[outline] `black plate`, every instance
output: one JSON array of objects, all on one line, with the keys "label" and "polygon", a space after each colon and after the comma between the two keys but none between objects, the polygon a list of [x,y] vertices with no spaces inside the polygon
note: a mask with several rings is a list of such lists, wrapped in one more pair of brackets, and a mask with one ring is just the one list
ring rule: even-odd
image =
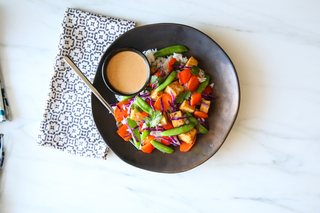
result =
[{"label": "black plate", "polygon": [[176,24],[155,24],[138,27],[128,31],[111,44],[101,59],[93,84],[106,100],[109,104],[117,102],[113,93],[108,90],[103,81],[101,71],[103,62],[106,56],[114,49],[126,46],[133,47],[141,51],[149,49],[158,49],[177,44],[184,45],[190,50],[183,54],[188,57],[193,56],[199,61],[199,67],[207,70],[211,77],[211,82],[214,82],[213,95],[218,98],[212,101],[209,113],[209,117],[206,121],[210,128],[209,133],[198,136],[196,143],[189,152],[185,153],[180,152],[177,146],[173,154],[165,154],[155,150],[150,154],[146,154],[136,149],[131,143],[123,141],[116,133],[117,129],[114,118],[93,94],[92,97],[92,112],[95,123],[102,137],[113,152],[124,161],[136,167],[151,171],[167,173],[175,173],[185,171],[193,168],[203,163],[215,154],[224,142],[234,123],[239,110],[240,98],[240,92],[238,79],[236,71],[231,61],[224,51],[208,36],[194,28],[188,26]]}]

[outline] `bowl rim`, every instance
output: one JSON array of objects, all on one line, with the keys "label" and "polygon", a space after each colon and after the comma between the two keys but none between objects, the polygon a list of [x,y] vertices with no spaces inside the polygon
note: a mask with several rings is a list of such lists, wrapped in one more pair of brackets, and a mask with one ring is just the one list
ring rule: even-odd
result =
[{"label": "bowl rim", "polygon": [[[126,46],[125,47],[121,47],[114,50],[108,54],[103,62],[102,69],[102,78],[104,82],[104,83],[111,92],[118,95],[125,96],[130,96],[138,94],[145,89],[149,82],[151,77],[151,68],[149,62],[149,61],[145,55],[139,50],[135,48]],[[146,79],[146,81],[142,87],[140,89],[133,93],[124,93],[117,90],[111,85],[108,79],[106,69],[108,64],[113,57],[114,55],[115,57],[116,54],[127,51],[133,52],[137,54],[143,59],[147,66],[148,76]],[[106,49],[105,53],[107,51]]]}]

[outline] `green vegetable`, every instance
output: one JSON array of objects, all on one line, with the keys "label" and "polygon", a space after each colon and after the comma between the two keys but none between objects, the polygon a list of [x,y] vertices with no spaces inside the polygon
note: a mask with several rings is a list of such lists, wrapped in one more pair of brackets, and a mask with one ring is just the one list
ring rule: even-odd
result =
[{"label": "green vegetable", "polygon": [[172,71],[166,79],[155,91],[158,92],[164,89],[165,89],[165,87],[171,83],[174,79],[177,73],[176,71]]},{"label": "green vegetable", "polygon": [[130,99],[134,97],[134,95],[130,96],[122,96],[122,101],[125,101]]},{"label": "green vegetable", "polygon": [[172,148],[162,144],[163,143],[160,143],[154,140],[153,139],[150,143],[157,149],[160,151],[170,154],[174,152],[174,150]]},{"label": "green vegetable", "polygon": [[155,53],[154,54],[155,57],[161,57],[169,55],[172,55],[174,53],[182,53],[188,51],[188,50],[185,46],[181,45],[174,45],[176,46],[172,46],[164,48],[160,50]]},{"label": "green vegetable", "polygon": [[206,79],[205,81],[201,83],[196,91],[196,93],[203,92],[208,85],[210,81],[210,76],[211,75],[207,74],[205,75]]},{"label": "green vegetable", "polygon": [[152,131],[146,130],[145,130],[142,135],[141,137],[143,141],[144,140],[145,140],[150,133]]},{"label": "green vegetable", "polygon": [[175,100],[175,103],[181,103],[185,100],[188,100],[190,98],[191,94],[191,90],[187,90],[187,91],[177,94],[179,95],[175,98],[174,102]]},{"label": "green vegetable", "polygon": [[[187,118],[189,122],[194,124],[195,127],[199,126],[198,125],[198,120],[194,117],[189,117]],[[199,127],[199,132],[203,134],[205,134],[209,132],[201,123]],[[192,116],[193,115],[189,112],[186,112],[187,117],[188,116]]]},{"label": "green vegetable", "polygon": [[200,69],[200,68],[196,66],[192,66],[192,68],[190,68],[190,72],[195,76],[197,77],[199,75]]},{"label": "green vegetable", "polygon": [[139,107],[144,111],[148,113],[150,116],[153,112],[153,111],[152,107],[147,104],[141,97],[137,96],[135,101],[134,104],[135,104]]},{"label": "green vegetable", "polygon": [[150,127],[154,127],[159,123],[162,118],[162,115],[161,111],[157,110],[155,111],[153,111],[150,115],[150,117],[145,117],[145,121],[146,125],[150,128]]},{"label": "green vegetable", "polygon": [[172,136],[182,134],[187,132],[193,129],[194,127],[194,123],[191,123],[181,126],[168,130],[164,131],[160,133],[162,137],[163,136]]},{"label": "green vegetable", "polygon": [[[141,143],[141,137],[139,132],[139,128],[137,128],[133,130],[133,134],[136,136],[134,137],[132,137],[134,141],[136,147],[139,148]],[[136,122],[133,120],[129,118],[126,118],[128,124],[131,129],[132,129],[137,126]],[[139,140],[137,142],[135,139],[135,137]]]},{"label": "green vegetable", "polygon": [[150,83],[153,84],[157,81],[159,81],[154,85],[157,86],[158,86],[163,83],[164,79],[161,77],[156,76],[158,75],[153,75],[151,78]]}]

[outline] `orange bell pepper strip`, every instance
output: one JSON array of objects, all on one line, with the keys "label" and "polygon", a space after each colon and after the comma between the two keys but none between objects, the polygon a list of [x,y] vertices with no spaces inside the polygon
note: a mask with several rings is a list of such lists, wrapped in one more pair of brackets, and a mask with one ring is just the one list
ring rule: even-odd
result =
[{"label": "orange bell pepper strip", "polygon": [[212,90],[210,86],[209,85],[205,88],[204,92],[208,93],[209,94],[213,93],[212,92]]},{"label": "orange bell pepper strip", "polygon": [[171,144],[170,142],[169,141],[172,141],[168,136],[161,136],[164,138],[168,140],[170,140],[168,141],[161,139],[161,143],[167,146]]},{"label": "orange bell pepper strip", "polygon": [[190,106],[194,106],[200,103],[201,99],[201,97],[202,97],[200,92],[198,93],[197,93],[191,96],[190,105]]},{"label": "orange bell pepper strip", "polygon": [[151,153],[153,151],[154,147],[150,142],[153,140],[154,140],[155,136],[151,135],[150,135],[144,140],[144,144],[145,145],[141,146],[141,150],[145,153]]},{"label": "orange bell pepper strip", "polygon": [[170,123],[166,124],[168,125],[161,126],[166,130],[173,129],[174,128],[172,124]]},{"label": "orange bell pepper strip", "polygon": [[117,122],[120,122],[121,121],[128,116],[127,109],[122,105],[126,105],[130,103],[129,102],[127,99],[126,101],[122,101],[117,104],[117,106],[114,111],[114,115]]},{"label": "orange bell pepper strip", "polygon": [[170,73],[173,69],[172,64],[173,66],[175,62],[176,62],[178,61],[174,58],[172,58],[168,63],[167,68]]},{"label": "orange bell pepper strip", "polygon": [[195,143],[196,139],[196,136],[193,142],[194,143],[187,143],[183,141],[181,141],[180,146],[180,151],[183,152],[187,152],[192,148]]},{"label": "orange bell pepper strip", "polygon": [[125,125],[121,124],[119,127],[118,131],[117,129],[117,134],[121,137],[126,141],[129,141],[131,138],[132,137],[127,130],[128,129],[127,125]]},{"label": "orange bell pepper strip", "polygon": [[192,75],[188,82],[188,90],[191,90],[191,93],[195,92],[199,85],[200,84],[199,80],[196,76]]},{"label": "orange bell pepper strip", "polygon": [[206,119],[207,118],[209,117],[207,113],[199,111],[195,111],[194,114],[195,116]]},{"label": "orange bell pepper strip", "polygon": [[182,71],[178,74],[180,83],[183,84],[189,83],[188,82],[189,80],[192,76],[192,72],[191,74],[190,69],[186,69]]},{"label": "orange bell pepper strip", "polygon": [[[172,104],[172,100],[171,95],[167,94],[164,94],[160,96],[157,100],[154,105],[155,110],[157,110],[161,111],[162,109],[161,105],[161,101],[162,101],[163,107],[164,108],[163,111],[165,111],[169,109],[171,102]],[[170,104],[169,103],[170,101]]]}]

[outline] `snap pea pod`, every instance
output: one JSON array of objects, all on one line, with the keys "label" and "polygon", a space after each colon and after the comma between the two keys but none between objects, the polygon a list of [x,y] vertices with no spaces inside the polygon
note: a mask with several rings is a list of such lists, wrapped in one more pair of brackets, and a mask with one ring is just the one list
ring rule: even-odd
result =
[{"label": "snap pea pod", "polygon": [[178,127],[168,130],[164,131],[160,133],[162,137],[163,136],[172,136],[182,134],[187,132],[193,129],[194,127],[194,123],[191,123]]},{"label": "snap pea pod", "polygon": [[141,137],[143,141],[144,140],[145,140],[150,133],[152,131],[146,130],[145,130],[142,135]]},{"label": "snap pea pod", "polygon": [[158,92],[164,89],[165,89],[165,87],[171,83],[174,79],[177,73],[176,71],[172,71],[163,83],[157,88],[156,89],[155,91]]},{"label": "snap pea pod", "polygon": [[134,97],[134,95],[130,96],[122,96],[122,99],[120,100],[124,101],[128,100]]},{"label": "snap pea pod", "polygon": [[205,75],[206,79],[206,80],[200,84],[196,92],[196,93],[203,92],[208,85],[209,85],[210,79],[210,75],[208,74]]},{"label": "snap pea pod", "polygon": [[[189,122],[194,124],[195,127],[199,126],[198,125],[198,120],[194,117],[190,117],[188,116],[192,116],[193,115],[189,112],[186,112],[186,114],[188,117],[188,118],[187,118]],[[201,123],[199,127],[199,132],[203,134],[205,134],[209,132]]]},{"label": "snap pea pod", "polygon": [[155,53],[154,54],[155,57],[161,57],[169,55],[172,55],[174,53],[182,53],[188,51],[188,50],[185,46],[181,45],[175,45],[173,46],[172,46],[161,49]]},{"label": "snap pea pod", "polygon": [[[139,132],[139,128],[137,128],[133,130],[133,134],[135,135],[135,137],[134,137],[132,137],[134,141],[136,147],[139,148],[141,143],[141,137]],[[131,129],[132,129],[137,126],[136,122],[133,120],[129,118],[125,119],[127,120],[127,122]],[[137,142],[135,138],[136,137],[138,140]]]},{"label": "snap pea pod", "polygon": [[152,107],[147,104],[143,99],[138,96],[137,96],[135,101],[134,103],[144,111],[151,115],[153,112],[153,111]]},{"label": "snap pea pod", "polygon": [[174,152],[174,150],[172,148],[162,144],[163,143],[160,143],[156,141],[152,140],[150,143],[157,149],[160,151],[170,154]]}]

